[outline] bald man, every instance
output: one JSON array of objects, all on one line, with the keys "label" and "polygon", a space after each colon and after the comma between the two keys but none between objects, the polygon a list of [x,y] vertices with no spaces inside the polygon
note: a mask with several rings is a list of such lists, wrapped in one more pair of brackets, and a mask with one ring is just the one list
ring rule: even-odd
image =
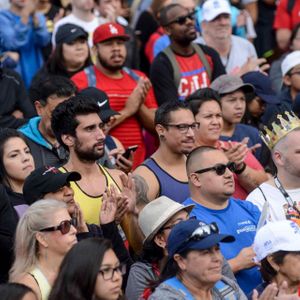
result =
[{"label": "bald man", "polygon": [[257,207],[248,201],[237,200],[231,197],[234,192],[234,184],[233,173],[235,170],[235,164],[229,161],[225,154],[221,151],[209,146],[201,146],[193,150],[189,155],[187,159],[187,169],[189,180],[189,185],[191,197],[184,201],[184,205],[194,204],[195,206],[190,215],[195,216],[198,220],[202,220],[206,223],[216,222],[221,233],[225,232],[234,236],[236,240],[232,243],[228,244],[220,244],[221,252],[228,261],[242,290],[247,294],[260,284],[262,280],[258,268],[253,261],[254,253],[252,246],[258,222],[260,217],[260,213]]},{"label": "bald man", "polygon": [[[267,200],[269,207],[268,219],[272,221],[288,220],[292,220],[296,222],[300,225],[300,127],[299,127],[291,131],[276,143],[271,151],[273,161],[277,169],[277,176],[271,178],[266,182],[262,184],[248,195],[247,200],[255,204],[256,204],[261,211],[265,203]],[[287,194],[282,191],[281,186]]]}]

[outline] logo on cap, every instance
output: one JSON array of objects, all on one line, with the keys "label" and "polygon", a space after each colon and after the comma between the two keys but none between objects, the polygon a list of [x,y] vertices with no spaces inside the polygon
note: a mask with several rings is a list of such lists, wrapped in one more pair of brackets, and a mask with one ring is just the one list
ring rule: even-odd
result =
[{"label": "logo on cap", "polygon": [[72,30],[71,28],[71,33],[73,33],[77,31],[76,27],[75,29],[74,27]]},{"label": "logo on cap", "polygon": [[116,27],[111,24],[109,24],[109,26],[111,34],[118,34],[118,29]]},{"label": "logo on cap", "polygon": [[50,172],[56,174],[60,173],[60,171],[55,167],[45,167],[47,168],[46,171],[44,171],[42,175],[45,175]]},{"label": "logo on cap", "polygon": [[100,102],[98,101],[97,103],[99,107],[101,107],[105,105],[107,103],[107,99],[102,102]]}]

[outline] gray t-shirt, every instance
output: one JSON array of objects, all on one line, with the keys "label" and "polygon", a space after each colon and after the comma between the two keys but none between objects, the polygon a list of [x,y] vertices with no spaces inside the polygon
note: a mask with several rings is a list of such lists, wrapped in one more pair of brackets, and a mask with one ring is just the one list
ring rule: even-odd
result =
[{"label": "gray t-shirt", "polygon": [[[156,288],[154,292],[149,298],[149,300],[162,300],[160,299],[167,300],[187,300],[183,292],[184,291],[178,290],[164,283],[162,283]],[[247,298],[236,282],[228,278],[224,277],[221,279],[228,285],[232,287],[235,291],[238,297],[237,299],[240,300],[247,300]],[[224,300],[224,299],[217,289],[213,288],[212,291],[212,299],[215,300]]]}]

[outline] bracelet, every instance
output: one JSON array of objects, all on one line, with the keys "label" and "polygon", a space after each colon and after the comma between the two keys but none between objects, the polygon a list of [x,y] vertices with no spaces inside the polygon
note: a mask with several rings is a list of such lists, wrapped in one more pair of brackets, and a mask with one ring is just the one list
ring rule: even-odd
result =
[{"label": "bracelet", "polygon": [[242,167],[238,170],[235,170],[235,174],[239,175],[240,174],[244,172],[247,166],[243,161]]}]

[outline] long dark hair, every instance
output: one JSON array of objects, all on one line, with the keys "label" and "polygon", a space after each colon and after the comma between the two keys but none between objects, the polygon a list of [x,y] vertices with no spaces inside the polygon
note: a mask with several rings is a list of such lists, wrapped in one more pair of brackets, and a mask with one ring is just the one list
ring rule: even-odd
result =
[{"label": "long dark hair", "polygon": [[[70,77],[69,73],[66,68],[63,56],[63,44],[58,44],[52,53],[47,63],[46,62],[46,67],[49,73],[55,75],[59,75],[66,76]],[[88,56],[84,64],[80,69],[76,70],[76,72],[78,72],[82,70],[86,67],[92,65],[91,55],[89,50],[88,55]],[[74,71],[73,73],[70,75],[73,75]]]},{"label": "long dark hair", "polygon": [[5,168],[3,160],[4,152],[4,148],[5,144],[9,139],[17,137],[18,138],[22,139],[25,143],[28,146],[26,141],[22,134],[17,131],[17,130],[9,128],[2,128],[4,129],[0,129],[0,183],[11,188],[11,184],[10,186],[8,175]]},{"label": "long dark hair", "polygon": [[0,290],[1,300],[22,300],[24,296],[28,293],[32,293],[35,294],[31,288],[22,284],[16,283],[6,283],[8,284],[4,284],[0,285]]},{"label": "long dark hair", "polygon": [[93,298],[96,282],[100,265],[107,250],[112,249],[111,241],[106,239],[94,238],[90,238],[82,241],[75,245],[66,255],[60,267],[59,274],[55,282],[48,300],[59,300],[63,299],[82,300],[92,300]]}]

